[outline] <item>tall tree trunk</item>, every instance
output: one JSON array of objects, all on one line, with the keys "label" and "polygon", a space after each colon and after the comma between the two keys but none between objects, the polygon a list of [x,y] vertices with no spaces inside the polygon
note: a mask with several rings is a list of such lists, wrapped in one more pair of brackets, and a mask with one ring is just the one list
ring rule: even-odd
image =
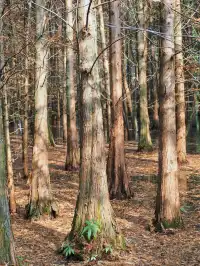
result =
[{"label": "tall tree trunk", "polygon": [[[158,42],[154,40],[152,39],[150,44],[151,60],[152,61],[151,66],[152,84],[152,89],[153,107],[153,127],[154,129],[158,129],[159,123],[159,116],[158,112],[159,108],[158,99],[158,85],[159,81],[158,60],[157,50]],[[152,17],[150,18],[151,23],[155,24]],[[152,13],[151,17],[153,15]],[[156,42],[156,44],[154,43]]]},{"label": "tall tree trunk", "polygon": [[[8,96],[4,94],[7,91],[3,87],[4,93],[2,96],[2,92],[0,89],[0,196],[0,252],[0,265],[12,264],[15,266],[19,265],[18,264],[15,256],[14,241],[11,227],[9,209],[7,198],[8,191],[7,193],[6,178],[6,166],[5,149],[6,149],[4,141],[4,134],[3,123],[5,127],[3,119],[2,109],[3,97]],[[0,0],[0,13],[1,17],[0,24],[0,33],[2,37],[3,35],[4,25],[3,20],[4,0]],[[0,63],[0,69],[3,70],[4,64],[4,45],[2,41],[0,44],[0,54],[1,58]],[[1,73],[0,81],[1,89],[3,85],[3,73]]]},{"label": "tall tree trunk", "polygon": [[[2,90],[3,90],[2,98],[3,98],[4,115],[3,119],[4,125],[5,141],[6,147],[5,145],[6,155],[6,162],[7,174],[8,190],[9,202],[10,212],[12,213],[16,213],[16,209],[15,192],[14,184],[13,167],[12,162],[11,145],[10,140],[9,123],[9,119],[8,100],[7,89],[6,84],[1,84],[1,88],[3,86]],[[2,41],[0,45],[0,54],[1,58],[0,63],[0,69],[2,70],[1,77],[2,81],[5,77],[4,74],[5,67],[4,48],[4,42]],[[5,25],[1,19],[0,26],[0,32],[3,37],[4,33],[4,29]],[[2,13],[4,9],[4,0],[0,1],[0,13],[2,16]]]},{"label": "tall tree trunk", "polygon": [[131,195],[128,176],[126,170],[125,162],[124,145],[124,124],[123,115],[122,92],[122,60],[121,55],[122,47],[121,40],[115,41],[120,38],[121,31],[120,24],[120,1],[115,1],[110,4],[110,24],[116,26],[111,29],[111,38],[110,42],[114,44],[110,47],[110,56],[111,62],[110,72],[111,82],[112,116],[112,123],[111,138],[109,150],[107,166],[107,170],[109,186],[110,197],[113,198],[118,198],[118,199],[130,197]]},{"label": "tall tree trunk", "polygon": [[28,43],[29,41],[30,26],[31,12],[31,7],[28,3],[27,7],[28,9],[28,14],[26,23],[25,28],[26,35],[25,38],[25,46],[26,44],[25,53],[25,72],[24,91],[25,96],[24,113],[24,120],[23,139],[23,162],[24,178],[28,178],[28,129],[29,131],[28,124],[28,112],[29,106],[28,108],[29,103],[29,99],[28,95],[29,91],[29,49]]},{"label": "tall tree trunk", "polygon": [[59,140],[61,133],[61,120],[60,105],[60,92],[58,87],[57,94],[57,137]]},{"label": "tall tree trunk", "polygon": [[138,106],[137,102],[138,94],[138,89],[137,91],[138,85],[138,81],[137,83],[138,77],[138,72],[137,63],[134,61],[138,60],[133,56],[133,50],[137,51],[136,50],[136,44],[135,42],[131,42],[129,48],[128,55],[130,59],[131,57],[132,65],[133,63],[131,70],[132,68],[131,74],[132,72],[132,78],[130,84],[133,91],[132,94],[132,105],[133,114],[132,112],[133,122],[133,128],[134,140],[138,141],[138,118],[137,120]]},{"label": "tall tree trunk", "polygon": [[[46,42],[45,37],[47,19],[45,9],[36,6],[36,31],[38,39],[36,45],[36,77],[35,100],[35,113],[34,136],[33,158],[32,161],[32,176],[30,192],[30,201],[27,207],[27,217],[34,218],[39,218],[41,215],[46,214],[48,215],[55,214],[52,203],[52,199],[50,183],[50,179],[48,161],[48,131],[47,108],[47,67],[48,67]],[[35,2],[39,5],[45,6],[45,0],[38,0]]]},{"label": "tall tree trunk", "polygon": [[13,169],[12,161],[11,146],[10,140],[9,123],[9,113],[8,109],[7,90],[6,85],[4,85],[3,90],[4,108],[4,125],[5,135],[6,153],[6,162],[7,170],[8,188],[9,201],[10,211],[12,213],[16,213],[16,209],[15,192],[14,182]]},{"label": "tall tree trunk", "polygon": [[104,76],[104,84],[103,84],[105,89],[104,89],[106,97],[107,116],[107,123],[106,127],[107,131],[107,141],[111,140],[110,139],[110,135],[111,119],[111,113],[110,94],[110,79],[109,60],[108,53],[106,47],[107,47],[106,38],[105,28],[104,15],[102,4],[101,5],[102,0],[98,0],[98,9],[100,29],[101,46],[102,50],[106,49],[105,50],[102,55],[103,60]]},{"label": "tall tree trunk", "polygon": [[[8,203],[7,199],[6,182],[6,177],[5,168],[6,164],[5,153],[4,136],[3,127],[2,106],[2,102],[0,98],[0,196],[1,194],[0,201],[0,229],[1,227],[0,234],[0,264],[2,265],[6,265],[11,264],[15,266],[18,265],[15,256],[14,245],[14,241],[11,228],[10,220]],[[0,1],[0,8],[2,11],[2,1]]]},{"label": "tall tree trunk", "polygon": [[176,83],[175,87],[176,91],[176,114],[177,136],[177,150],[178,162],[181,163],[185,163],[186,161],[186,135],[185,114],[185,102],[184,81],[183,56],[182,47],[182,38],[181,7],[180,0],[175,0],[175,11],[176,9],[175,18],[175,69]]},{"label": "tall tree trunk", "polygon": [[[101,231],[93,241],[92,245],[95,250],[95,254],[101,252],[105,243],[115,245],[122,245],[123,239],[117,230],[112,208],[110,203],[107,184],[106,167],[105,146],[104,142],[103,125],[102,110],[100,100],[100,89],[97,65],[95,65],[91,73],[90,72],[93,63],[97,55],[97,35],[95,11],[93,8],[93,3],[90,5],[90,0],[81,0],[79,3],[79,34],[80,38],[79,40],[81,83],[81,121],[81,160],[79,192],[77,200],[75,213],[72,226],[72,229],[68,239],[77,243],[83,243],[83,241],[80,237],[86,221],[97,221],[100,225]],[[87,15],[89,11],[89,17]],[[78,248],[80,250],[80,244]]]},{"label": "tall tree trunk", "polygon": [[[67,47],[67,88],[68,96],[67,94],[68,104],[68,115],[69,119],[68,123],[67,144],[67,152],[65,168],[66,170],[70,170],[77,169],[79,166],[79,154],[78,137],[76,123],[76,97],[75,88],[74,71],[75,73],[74,62],[75,59],[73,47],[74,40],[73,35],[73,12],[68,12],[67,17],[67,23],[68,21],[67,29],[67,36],[69,40],[69,43]],[[71,0],[66,0],[66,6],[67,10],[72,10],[73,6],[73,1]]]},{"label": "tall tree trunk", "polygon": [[175,100],[175,81],[174,58],[174,44],[173,40],[174,36],[174,0],[162,0],[161,5],[161,14],[162,24],[161,28],[162,36],[166,36],[161,41],[161,56],[160,77],[159,100],[160,107],[159,116],[160,131],[159,156],[159,181],[156,206],[156,222],[158,227],[162,228],[177,227],[181,225],[180,207],[178,183],[178,170],[177,157],[176,134]]},{"label": "tall tree trunk", "polygon": [[[126,70],[125,72],[126,66],[124,66],[123,81],[124,93],[124,97],[123,102],[124,101],[127,107],[127,112],[126,110],[127,116],[127,120],[128,126],[129,128],[129,116],[131,116],[132,131],[133,129],[134,131],[134,122],[133,105],[131,95],[131,93],[128,82],[127,81]],[[133,135],[132,132],[131,133],[129,129],[128,132],[129,139],[130,139],[134,138],[131,136]]]},{"label": "tall tree trunk", "polygon": [[[64,47],[63,55],[64,59],[63,57],[64,64],[63,69],[64,73],[63,82],[63,139],[66,144],[67,142],[67,94],[66,92],[67,86],[66,82],[67,84],[66,78],[67,80],[66,71],[66,57],[67,49],[68,48]],[[66,154],[67,152],[67,145],[66,147]]]},{"label": "tall tree trunk", "polygon": [[148,110],[147,89],[147,34],[146,30],[147,24],[146,26],[147,20],[147,4],[145,0],[140,0],[137,4],[137,8],[138,8],[137,12],[138,16],[138,26],[140,29],[137,34],[138,52],[138,61],[139,83],[140,94],[139,105],[139,139],[138,150],[152,150],[152,144],[149,125],[150,125],[149,118]]}]

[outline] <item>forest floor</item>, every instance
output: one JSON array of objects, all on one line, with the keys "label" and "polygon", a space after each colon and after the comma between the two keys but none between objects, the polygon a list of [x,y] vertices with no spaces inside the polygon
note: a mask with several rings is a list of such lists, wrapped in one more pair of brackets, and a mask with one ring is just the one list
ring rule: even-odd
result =
[{"label": "forest floor", "polygon": [[[113,200],[112,205],[116,214],[118,224],[126,239],[128,246],[128,250],[117,254],[113,254],[112,260],[93,262],[93,265],[109,265],[124,266],[128,265],[141,266],[174,266],[179,265],[196,266],[200,266],[200,172],[199,168],[200,164],[200,154],[188,154],[188,164],[181,167],[180,175],[181,209],[185,228],[173,231],[173,234],[157,233],[146,230],[154,216],[156,189],[157,163],[158,160],[157,151],[149,153],[137,152],[136,143],[132,142],[127,142],[125,148],[127,168],[134,191],[134,196],[132,199],[119,201]],[[18,208],[18,214],[12,217],[12,222],[15,239],[17,256],[21,262],[21,266],[91,265],[91,263],[70,262],[66,262],[63,257],[56,253],[70,229],[74,211],[78,187],[78,172],[66,172],[64,169],[65,155],[65,147],[61,145],[54,148],[50,148],[49,155],[49,161],[53,196],[59,204],[60,210],[60,214],[58,218],[52,220],[30,221],[24,219],[24,210],[28,200],[29,190],[29,186],[22,178],[22,160],[19,154],[21,150],[21,144],[19,139],[13,139],[12,143],[14,148],[15,156],[15,161],[14,165],[15,171],[16,196]]]}]

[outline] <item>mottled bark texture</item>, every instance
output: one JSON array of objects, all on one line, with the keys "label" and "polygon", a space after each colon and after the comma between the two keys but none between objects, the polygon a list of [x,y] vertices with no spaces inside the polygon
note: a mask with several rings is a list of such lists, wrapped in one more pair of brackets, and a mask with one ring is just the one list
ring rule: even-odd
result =
[{"label": "mottled bark texture", "polygon": [[[90,70],[97,55],[97,35],[95,11],[93,8],[93,2],[90,9],[88,18],[87,16],[89,1],[81,0],[79,3],[79,41],[80,61],[81,85],[80,89],[81,122],[81,126],[80,130],[81,134],[81,158],[79,178],[80,178],[79,189],[75,212],[71,231],[68,237],[69,240],[77,244],[81,242],[83,246],[82,251],[79,244],[78,248],[82,254],[85,252],[93,252],[95,248],[95,254],[103,252],[103,246],[110,244],[114,246],[123,244],[123,238],[118,231],[115,220],[113,211],[110,203],[107,183],[106,166],[105,148],[103,128],[103,124],[102,111],[100,99],[100,89],[97,64],[95,66],[90,74]],[[100,225],[100,231],[97,236],[93,241],[92,245],[94,249],[90,251],[84,248],[84,241],[80,234],[85,226],[85,221],[95,219]]]},{"label": "mottled bark texture", "polygon": [[173,40],[174,36],[174,0],[163,0],[161,3],[161,29],[162,33],[165,38],[162,38],[161,45],[161,55],[160,76],[159,99],[160,108],[159,115],[160,130],[159,149],[159,180],[156,207],[156,224],[159,229],[174,227],[179,227],[181,224],[180,207],[178,183],[178,170],[177,157],[176,134],[175,100],[175,80],[174,57],[174,44]]},{"label": "mottled bark texture", "polygon": [[[2,106],[2,96],[0,93],[0,196],[0,249],[0,265],[14,265],[14,266],[18,265],[15,257],[14,244],[10,221],[9,209],[7,197],[6,176],[6,170],[5,172],[6,166],[5,150],[4,137],[3,127]],[[2,7],[2,1],[0,1],[0,10]]]},{"label": "mottled bark texture", "polygon": [[[45,10],[37,6],[36,11],[36,31],[38,39],[36,45],[36,77],[35,100],[34,142],[33,152],[32,167],[32,172],[30,192],[30,201],[27,207],[27,216],[31,218],[38,218],[42,215],[56,215],[57,208],[55,208],[55,204],[52,204],[52,199],[50,183],[50,178],[48,162],[48,129],[47,106],[47,74],[48,58],[46,40],[46,22],[47,24],[46,14]],[[45,0],[36,0],[37,4],[45,6]]]},{"label": "mottled bark texture", "polygon": [[6,84],[5,84],[3,88],[3,97],[4,123],[5,140],[6,148],[6,166],[7,170],[8,190],[9,202],[10,212],[12,213],[16,213],[17,209],[16,210],[15,192],[14,181],[13,166],[12,161],[11,144],[10,140],[9,123],[9,117],[7,89]]},{"label": "mottled bark texture", "polygon": [[[8,192],[9,202],[10,212],[12,213],[16,213],[16,209],[15,192],[14,184],[13,167],[12,162],[11,145],[10,141],[9,122],[9,118],[8,97],[7,88],[6,84],[3,84],[3,80],[5,79],[5,58],[4,53],[5,45],[3,39],[0,44],[0,57],[1,55],[0,62],[0,69],[2,69],[1,78],[1,97],[3,105],[3,114],[4,112],[2,123],[3,121],[4,127],[6,154],[6,166],[7,174]],[[3,20],[4,19],[1,19],[0,24],[0,32],[2,36],[7,34]],[[4,1],[0,2],[0,13],[3,17],[2,11],[3,13],[4,7]]]},{"label": "mottled bark texture", "polygon": [[120,1],[115,1],[110,4],[110,24],[116,26],[111,29],[110,35],[111,37],[110,42],[114,44],[110,48],[110,58],[111,62],[110,66],[111,92],[111,96],[112,104],[111,108],[112,126],[111,131],[109,151],[107,165],[107,169],[109,189],[110,197],[111,199],[115,198],[119,199],[131,197],[131,192],[129,184],[129,179],[127,174],[125,162],[124,143],[124,125],[123,114],[122,91],[122,57],[122,45],[121,40],[115,41],[121,37],[120,6]]}]

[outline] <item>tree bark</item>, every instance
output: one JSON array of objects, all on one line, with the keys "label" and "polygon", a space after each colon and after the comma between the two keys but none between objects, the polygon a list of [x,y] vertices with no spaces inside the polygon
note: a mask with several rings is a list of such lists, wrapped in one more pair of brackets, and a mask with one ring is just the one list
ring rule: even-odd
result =
[{"label": "tree bark", "polygon": [[[67,144],[67,152],[65,168],[67,170],[71,170],[78,169],[79,167],[79,151],[78,138],[76,122],[76,98],[75,85],[74,74],[75,70],[74,63],[75,56],[74,55],[74,49],[73,45],[74,41],[73,35],[74,37],[73,28],[73,12],[68,12],[67,17],[67,23],[68,21],[67,30],[67,35],[69,42],[67,48],[67,89],[68,111],[68,121]],[[73,6],[73,1],[71,0],[66,0],[66,6],[67,10],[72,10]]]},{"label": "tree bark", "polygon": [[67,80],[66,71],[66,56],[67,50],[66,52],[67,48],[65,47],[64,46],[63,58],[64,64],[63,69],[64,73],[63,82],[63,139],[66,144],[66,155],[67,153],[67,92],[66,94],[67,87],[66,82],[67,84],[66,78]]},{"label": "tree bark", "polygon": [[[8,102],[7,89],[6,84],[1,84],[2,89],[3,91],[2,95],[3,101],[3,110],[4,114],[3,118],[4,126],[5,141],[6,161],[7,176],[8,188],[9,204],[11,214],[12,213],[16,213],[15,189],[14,184],[13,167],[12,162],[11,145],[10,141],[9,122],[9,115]],[[1,58],[0,63],[0,69],[2,70],[1,77],[1,82],[5,78],[4,73],[5,68],[4,47],[4,42],[2,41],[0,45],[0,54]],[[4,30],[5,25],[1,19],[0,26],[0,31],[2,35],[2,36],[8,32],[5,33]],[[4,9],[4,1],[0,1],[0,12],[1,16]],[[2,134],[2,138],[3,140],[3,136]]]},{"label": "tree bark", "polygon": [[16,213],[16,209],[15,192],[14,182],[13,169],[12,161],[11,146],[10,140],[9,123],[8,103],[7,94],[7,90],[6,85],[4,85],[3,90],[3,96],[4,102],[3,100],[4,106],[4,127],[5,135],[6,153],[6,161],[7,171],[8,189],[9,200],[10,212],[12,213]]},{"label": "tree bark", "polygon": [[[27,217],[34,218],[39,218],[40,216],[45,214],[50,215],[55,215],[52,203],[52,199],[50,183],[50,179],[48,161],[48,130],[47,107],[47,66],[48,68],[46,41],[45,37],[47,19],[46,18],[46,13],[43,8],[37,7],[36,10],[36,31],[38,39],[36,45],[36,77],[35,100],[35,107],[34,142],[33,152],[32,167],[32,173],[30,193],[30,201],[27,207]],[[37,0],[36,3],[40,5],[45,6],[45,0]]]},{"label": "tree bark", "polygon": [[[67,37],[69,42],[67,48],[67,83],[67,94],[68,112],[68,116],[67,141],[67,155],[66,159],[65,168],[67,170],[75,170],[79,168],[79,164],[80,160],[79,157],[79,153],[78,136],[76,124],[76,98],[75,85],[74,74],[75,70],[74,63],[75,58],[74,51],[73,43],[74,43],[73,20],[73,12],[68,12],[67,17]],[[73,1],[71,0],[66,0],[66,5],[67,11],[72,10],[73,6]]]},{"label": "tree bark", "polygon": [[90,0],[81,0],[79,3],[79,49],[80,53],[81,93],[81,99],[80,104],[82,112],[81,113],[81,164],[79,176],[80,177],[79,192],[77,200],[75,213],[72,226],[72,229],[68,239],[77,243],[83,243],[83,239],[81,237],[81,233],[87,220],[93,221],[92,219],[100,224],[101,231],[95,239],[93,239],[93,247],[97,253],[102,252],[104,243],[122,246],[123,238],[117,230],[113,212],[109,199],[106,171],[105,144],[104,143],[103,124],[102,111],[100,100],[100,89],[97,65],[96,64],[90,74],[90,70],[97,55],[97,35],[95,11],[92,2],[89,12],[89,16],[87,16],[88,6],[90,4]]},{"label": "tree bark", "polygon": [[26,36],[25,37],[25,46],[26,44],[25,53],[25,72],[24,91],[25,96],[24,113],[24,120],[23,139],[23,162],[24,178],[28,178],[28,134],[29,127],[28,126],[28,112],[29,106],[28,108],[29,102],[29,95],[28,97],[29,89],[29,46],[28,47],[30,29],[31,9],[31,8],[28,3],[27,7],[28,9],[28,14],[25,27]]},{"label": "tree bark", "polygon": [[[9,210],[7,198],[6,181],[6,174],[5,170],[6,166],[5,149],[4,139],[3,124],[2,109],[2,105],[1,96],[0,99],[0,196],[1,194],[0,201],[0,229],[1,227],[0,234],[0,264],[2,265],[7,264],[16,266],[18,265],[16,260],[15,253],[14,245],[14,241],[11,228]],[[4,1],[0,1],[0,9],[2,9],[2,2]]]},{"label": "tree bark", "polygon": [[112,124],[111,137],[108,158],[107,169],[110,197],[119,199],[131,197],[131,191],[129,185],[129,181],[127,173],[125,164],[124,143],[124,124],[123,115],[122,92],[122,61],[121,57],[122,51],[122,45],[119,39],[116,43],[115,41],[120,38],[121,31],[120,24],[120,16],[119,9],[120,1],[115,1],[110,4],[110,24],[117,26],[112,28],[111,29],[111,37],[110,42],[114,44],[110,48],[110,55],[111,63],[110,61],[111,93],[112,107],[111,111],[112,117]]},{"label": "tree bark", "polygon": [[109,142],[110,138],[111,119],[111,113],[110,94],[110,79],[109,60],[108,53],[106,47],[107,47],[106,39],[105,26],[103,8],[101,2],[103,1],[99,0],[98,1],[98,6],[99,4],[98,10],[99,18],[100,30],[101,46],[102,50],[106,49],[103,53],[102,56],[103,61],[104,77],[103,83],[106,99],[105,98],[107,110],[107,121],[106,125],[107,133],[107,142]]},{"label": "tree bark", "polygon": [[177,136],[177,150],[178,162],[180,163],[184,163],[187,161],[186,158],[186,135],[185,114],[185,102],[184,81],[183,56],[182,47],[182,36],[181,9],[181,5],[180,0],[175,0],[175,11],[176,9],[175,18],[175,67],[176,87],[175,85],[176,93],[176,114]]},{"label": "tree bark", "polygon": [[60,139],[61,133],[61,119],[60,104],[60,92],[58,87],[57,92],[57,138]]},{"label": "tree bark", "polygon": [[147,5],[145,0],[140,0],[137,5],[138,11],[137,9],[138,19],[138,27],[143,30],[139,30],[137,34],[138,52],[138,57],[139,87],[140,91],[139,104],[139,139],[138,150],[152,150],[152,144],[149,125],[150,125],[149,118],[148,110],[147,91],[147,34],[146,30],[147,24],[146,26],[147,20]]},{"label": "tree bark", "polygon": [[180,207],[178,183],[178,170],[177,157],[176,134],[175,100],[175,80],[174,57],[174,44],[173,40],[174,36],[174,0],[163,0],[161,3],[161,34],[166,37],[161,40],[161,55],[160,78],[159,101],[160,107],[159,118],[160,128],[159,151],[159,181],[156,206],[156,225],[161,228],[179,227],[181,224]]}]

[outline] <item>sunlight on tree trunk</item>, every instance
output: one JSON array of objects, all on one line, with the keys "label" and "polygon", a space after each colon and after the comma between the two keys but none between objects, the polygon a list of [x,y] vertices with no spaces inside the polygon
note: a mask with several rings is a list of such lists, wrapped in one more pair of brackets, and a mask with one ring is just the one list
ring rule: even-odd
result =
[{"label": "sunlight on tree trunk", "polygon": [[[75,59],[73,47],[74,40],[73,35],[74,35],[73,28],[73,17],[72,12],[68,12],[67,17],[67,21],[69,25],[67,25],[67,35],[69,42],[67,48],[67,87],[68,117],[69,121],[68,121],[67,144],[67,152],[65,168],[67,170],[74,170],[79,168],[79,153],[78,138],[76,122],[76,99],[74,74],[75,70],[74,63]],[[66,6],[67,10],[72,10],[73,6],[72,3],[74,2],[71,0],[66,0]]]},{"label": "sunlight on tree trunk", "polygon": [[117,229],[113,211],[109,199],[107,183],[106,169],[105,146],[104,142],[103,125],[102,110],[100,100],[100,89],[97,64],[94,67],[91,74],[90,71],[92,65],[97,55],[97,35],[95,11],[92,3],[89,16],[87,17],[88,5],[90,1],[79,1],[79,34],[80,38],[79,40],[81,83],[81,106],[82,110],[81,115],[82,122],[81,123],[81,166],[79,175],[80,179],[79,190],[74,217],[71,231],[67,239],[78,244],[79,243],[85,244],[81,234],[86,221],[92,221],[92,219],[100,224],[100,232],[94,240],[93,238],[93,250],[98,253],[102,252],[105,244],[122,247],[123,242],[123,238]]},{"label": "sunlight on tree trunk", "polygon": [[6,153],[6,162],[7,170],[8,188],[9,201],[10,211],[12,213],[16,213],[16,209],[15,192],[14,184],[13,167],[12,162],[11,145],[10,141],[9,122],[8,103],[7,94],[7,90],[6,85],[4,85],[3,90],[4,108],[4,127],[5,135]]},{"label": "sunlight on tree trunk", "polygon": [[[7,198],[6,183],[6,174],[5,170],[6,166],[5,149],[4,140],[3,123],[2,110],[2,106],[1,95],[0,98],[0,196],[1,194],[0,201],[0,264],[2,265],[6,265],[11,264],[15,266],[18,266],[15,256],[14,246],[14,242],[11,227],[9,214],[9,210]],[[0,0],[0,9],[2,9],[2,4]],[[2,56],[2,52],[1,50],[1,54]]]},{"label": "sunlight on tree trunk", "polygon": [[182,34],[181,11],[180,0],[175,0],[175,11],[176,9],[175,18],[175,64],[176,86],[175,85],[176,92],[176,114],[177,136],[177,150],[178,162],[181,163],[185,163],[186,161],[186,135],[185,114],[185,102],[184,81],[183,59],[182,44]]},{"label": "sunlight on tree trunk", "polygon": [[180,214],[179,187],[178,189],[178,171],[177,156],[176,135],[175,98],[175,72],[173,59],[174,57],[174,44],[173,40],[174,36],[174,0],[163,0],[161,6],[161,22],[162,24],[161,31],[165,38],[162,38],[161,45],[161,55],[160,78],[159,98],[160,108],[159,116],[160,130],[159,157],[159,181],[156,206],[156,222],[158,229],[176,227],[181,226],[182,222]]},{"label": "sunlight on tree trunk", "polygon": [[[110,66],[111,88],[111,93],[112,107],[111,111],[112,117],[112,122],[111,137],[108,158],[107,169],[110,197],[119,199],[131,197],[131,193],[129,185],[129,181],[127,173],[125,164],[124,143],[124,124],[123,115],[122,92],[122,73],[121,69],[122,65],[122,48],[121,39],[112,45],[110,49],[110,56],[111,62]],[[116,25],[116,27],[111,28],[111,44],[115,41],[120,38],[121,31],[120,16],[120,1],[115,1],[110,4],[110,22],[112,25]]]},{"label": "sunlight on tree trunk", "polygon": [[[50,183],[50,179],[48,161],[48,129],[47,106],[47,69],[48,63],[47,59],[48,55],[47,52],[45,36],[45,32],[47,25],[46,13],[43,8],[37,7],[36,10],[36,30],[38,39],[36,45],[36,77],[35,100],[35,116],[34,139],[33,155],[32,164],[32,173],[30,193],[30,201],[27,207],[27,217],[34,218],[38,218],[42,215],[56,215],[56,211],[53,207]],[[38,0],[38,4],[45,6],[45,0],[40,1]]]},{"label": "sunlight on tree trunk", "polygon": [[110,79],[109,60],[108,53],[106,47],[107,46],[106,41],[106,35],[104,18],[104,14],[102,5],[101,0],[98,0],[98,12],[99,16],[100,30],[101,46],[102,50],[105,49],[106,49],[103,53],[102,55],[103,61],[104,77],[103,84],[106,97],[107,98],[103,100],[107,102],[106,103],[107,111],[106,124],[107,142],[109,142],[110,138],[111,116],[111,112],[110,93]]}]

